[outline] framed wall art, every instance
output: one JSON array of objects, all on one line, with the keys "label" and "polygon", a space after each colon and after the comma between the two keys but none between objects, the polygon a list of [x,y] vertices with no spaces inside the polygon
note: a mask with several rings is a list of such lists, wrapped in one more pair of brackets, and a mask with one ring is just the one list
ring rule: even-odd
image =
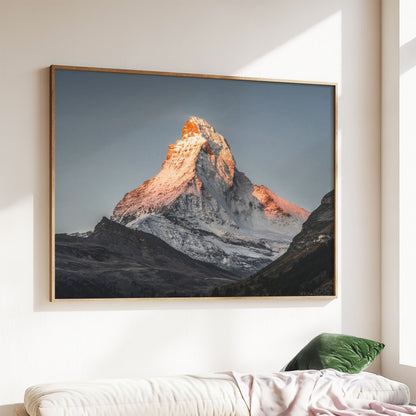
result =
[{"label": "framed wall art", "polygon": [[82,299],[227,298],[256,297],[300,297],[331,298],[336,296],[335,226],[336,128],[336,84],[331,84],[203,75],[57,66],[51,66],[51,301]]}]

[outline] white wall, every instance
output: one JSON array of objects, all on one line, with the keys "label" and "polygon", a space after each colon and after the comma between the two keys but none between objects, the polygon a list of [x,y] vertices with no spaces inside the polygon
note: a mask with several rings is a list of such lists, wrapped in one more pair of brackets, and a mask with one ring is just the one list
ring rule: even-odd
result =
[{"label": "white wall", "polygon": [[[243,371],[276,371],[312,337],[323,331],[342,332],[375,339],[380,338],[380,249],[380,95],[380,5],[378,0],[292,0],[270,0],[152,1],[122,0],[22,1],[0,0],[0,115],[0,186],[0,282],[0,415],[12,415],[12,403],[22,401],[24,389],[31,384],[56,380],[186,373],[232,369]],[[48,69],[49,64],[94,66],[339,82],[339,158],[338,239],[340,256],[338,260],[340,298],[330,302],[307,300],[258,300],[110,302],[77,302],[53,304],[48,303]]]},{"label": "white wall", "polygon": [[382,375],[402,381],[410,386],[412,403],[416,403],[416,373],[415,350],[416,341],[414,325],[415,308],[414,293],[415,286],[414,271],[414,204],[416,199],[415,194],[414,179],[416,175],[416,167],[414,162],[415,144],[414,140],[416,131],[414,120],[416,73],[416,33],[414,24],[416,13],[415,2],[411,0],[383,0],[382,5],[383,40],[382,83],[383,94],[382,101],[382,288],[382,339],[389,347],[383,355],[382,366]]},{"label": "white wall", "polygon": [[399,95],[400,123],[399,127],[400,135],[400,186],[399,190],[400,246],[400,363],[416,367],[416,333],[414,329],[414,318],[416,314],[416,308],[414,296],[416,292],[416,282],[414,269],[414,254],[416,250],[416,242],[414,237],[416,230],[416,225],[414,221],[414,207],[416,203],[415,181],[416,173],[416,166],[414,162],[414,157],[416,153],[416,144],[415,140],[416,132],[415,118],[416,98],[415,94],[416,90],[416,2],[412,0],[400,0],[400,91]]}]

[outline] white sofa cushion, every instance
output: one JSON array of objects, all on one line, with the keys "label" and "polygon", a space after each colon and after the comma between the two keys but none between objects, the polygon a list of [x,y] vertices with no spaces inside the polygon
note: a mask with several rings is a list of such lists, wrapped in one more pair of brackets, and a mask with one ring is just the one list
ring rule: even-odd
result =
[{"label": "white sofa cushion", "polygon": [[356,374],[350,374],[346,375],[332,370],[341,379],[342,391],[348,399],[360,399],[372,401],[378,401],[398,405],[408,405],[410,398],[410,391],[407,385],[397,381],[386,378],[382,376],[367,372],[363,372]]},{"label": "white sofa cushion", "polygon": [[146,379],[121,379],[101,380],[89,382],[44,384],[30,387],[26,390],[24,402],[26,410],[30,416],[182,416],[249,416],[249,411],[232,376],[222,374],[213,375],[165,377]]}]

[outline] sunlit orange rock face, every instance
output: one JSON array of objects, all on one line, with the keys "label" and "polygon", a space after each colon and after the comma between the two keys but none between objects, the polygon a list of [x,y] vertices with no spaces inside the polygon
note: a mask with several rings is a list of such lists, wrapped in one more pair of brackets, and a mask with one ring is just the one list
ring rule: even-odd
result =
[{"label": "sunlit orange rock face", "polygon": [[279,215],[284,214],[283,210],[270,195],[267,188],[263,185],[259,186],[257,185],[253,185],[254,190],[253,194],[259,201],[263,205],[265,213],[268,218],[273,218]]},{"label": "sunlit orange rock face", "polygon": [[259,186],[257,185],[253,185],[254,190],[253,194],[259,201],[263,205],[266,216],[271,219],[283,216],[295,216],[304,220],[305,221],[308,217],[310,213],[302,208],[290,203],[274,194],[270,189],[263,185]]},{"label": "sunlit orange rock face", "polygon": [[202,184],[200,175],[213,175],[226,187],[232,186],[235,172],[235,162],[225,138],[204,120],[196,117],[191,117],[185,124],[182,130],[182,138],[169,146],[167,155],[161,170],[157,175],[126,195],[117,205],[113,213],[113,219],[118,220],[122,217],[129,219],[134,216],[157,211],[160,207],[170,205],[183,193],[197,194],[201,192]]},{"label": "sunlit orange rock face", "polygon": [[235,166],[235,161],[232,155],[228,144],[224,137],[219,133],[208,123],[204,120],[196,117],[191,117],[185,124],[182,130],[182,140],[186,140],[189,138],[202,137],[206,139],[204,143],[203,142],[200,148],[210,155],[211,168],[216,170],[219,178],[223,179],[227,184],[231,186],[233,182]]},{"label": "sunlit orange rock face", "polygon": [[187,136],[201,134],[201,132],[195,118],[192,118],[186,122],[182,130],[182,138],[189,137]]}]

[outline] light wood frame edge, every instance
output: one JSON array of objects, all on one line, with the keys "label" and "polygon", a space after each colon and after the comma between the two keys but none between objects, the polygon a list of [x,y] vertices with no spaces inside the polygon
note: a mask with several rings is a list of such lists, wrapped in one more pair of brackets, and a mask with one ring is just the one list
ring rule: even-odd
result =
[{"label": "light wood frame edge", "polygon": [[333,152],[334,170],[333,175],[334,173],[333,181],[334,179],[334,298],[338,298],[338,258],[339,252],[338,235],[338,231],[339,223],[338,225],[339,216],[337,206],[339,200],[338,195],[339,190],[338,177],[338,84],[334,83],[333,86],[333,97],[334,107],[333,109],[334,113],[333,115],[334,129],[333,133],[334,137],[334,147]]},{"label": "light wood frame edge", "polygon": [[50,166],[50,218],[50,239],[49,237],[50,245],[49,251],[50,253],[50,272],[49,297],[51,302],[55,302],[55,227],[55,139],[55,69],[53,65],[50,68],[50,122],[50,141],[49,145],[50,151],[50,156],[49,160]]},{"label": "light wood frame edge", "polygon": [[[232,76],[201,74],[138,70],[120,69],[96,67],[70,66],[60,65],[51,65],[50,68],[50,251],[50,291],[49,296],[50,302],[119,301],[147,301],[170,300],[202,300],[206,301],[217,300],[277,300],[329,300],[333,300],[338,298],[338,246],[337,242],[338,234],[338,216],[336,207],[338,198],[338,176],[337,172],[338,164],[337,158],[338,152],[338,84],[329,82],[304,81]],[[73,70],[97,72],[136,74],[140,74],[162,76],[171,76],[235,80],[279,83],[332,86],[334,95],[334,106],[333,110],[334,130],[334,206],[335,213],[334,222],[334,295],[324,296],[261,296],[239,297],[181,297],[177,298],[171,297],[165,298],[161,297],[155,298],[91,298],[69,299],[59,299],[55,298],[55,144],[54,140],[55,136],[55,69],[62,70]]]}]

